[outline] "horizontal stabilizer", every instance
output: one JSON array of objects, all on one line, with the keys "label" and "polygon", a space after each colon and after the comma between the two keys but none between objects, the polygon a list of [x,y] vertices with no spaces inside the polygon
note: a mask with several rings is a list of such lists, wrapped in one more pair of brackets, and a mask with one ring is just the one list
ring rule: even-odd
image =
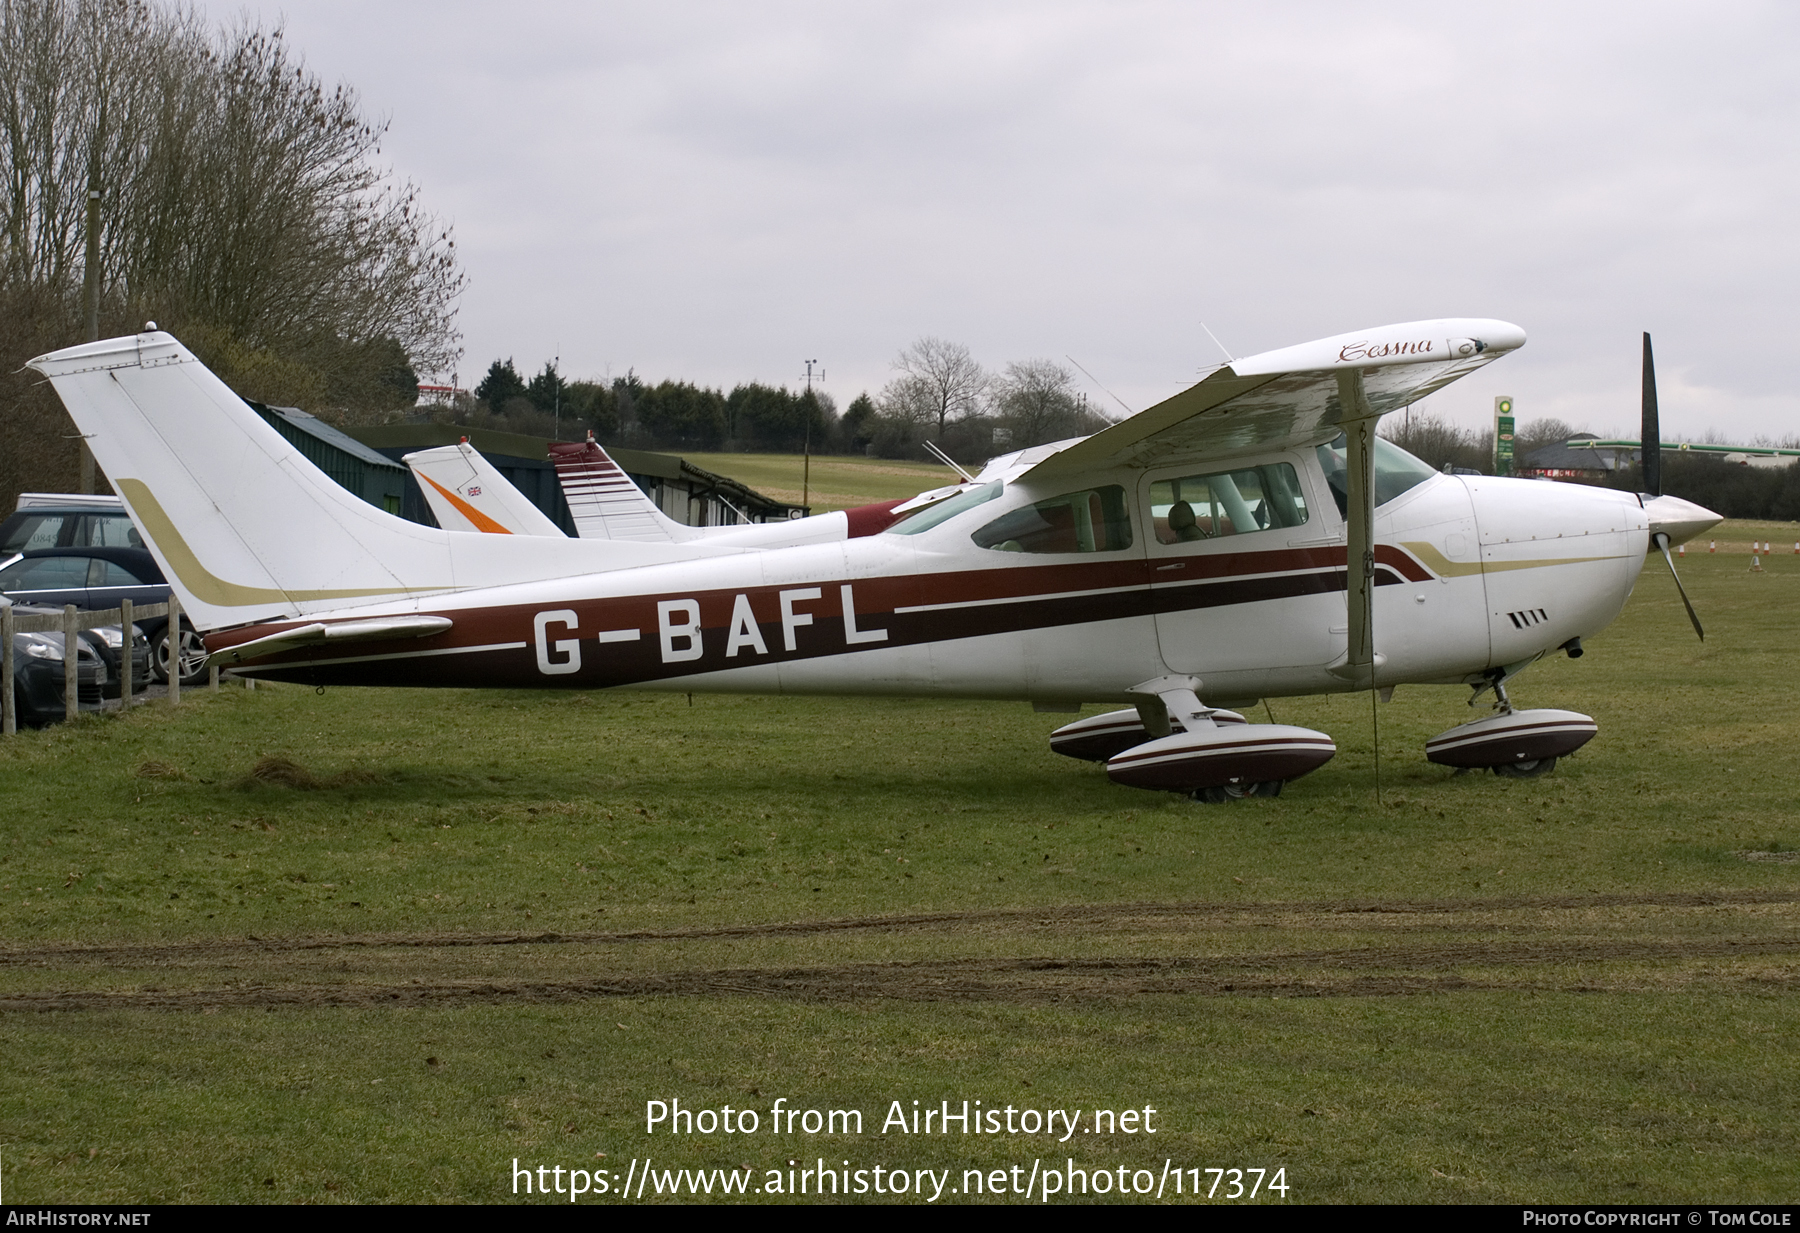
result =
[{"label": "horizontal stabilizer", "polygon": [[222,662],[236,664],[304,646],[331,643],[426,637],[445,632],[454,626],[451,618],[431,616],[401,616],[327,624],[315,623],[296,627],[224,649],[214,657]]}]

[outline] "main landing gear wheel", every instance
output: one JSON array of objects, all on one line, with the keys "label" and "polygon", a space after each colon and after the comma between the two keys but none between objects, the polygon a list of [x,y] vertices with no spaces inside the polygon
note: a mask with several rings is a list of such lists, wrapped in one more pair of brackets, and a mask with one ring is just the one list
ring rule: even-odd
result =
[{"label": "main landing gear wheel", "polygon": [[1536,759],[1496,765],[1491,768],[1496,776],[1517,779],[1533,779],[1545,776],[1556,767],[1557,757],[1543,757]]},{"label": "main landing gear wheel", "polygon": [[1198,789],[1192,792],[1191,799],[1199,803],[1222,804],[1250,797],[1279,797],[1284,781],[1276,780],[1244,785],[1230,785]]}]

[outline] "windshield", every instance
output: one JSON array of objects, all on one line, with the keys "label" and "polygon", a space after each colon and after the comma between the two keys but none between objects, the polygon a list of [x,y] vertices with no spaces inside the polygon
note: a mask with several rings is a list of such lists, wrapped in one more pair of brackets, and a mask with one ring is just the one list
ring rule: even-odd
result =
[{"label": "windshield", "polygon": [[[1376,435],[1374,449],[1374,506],[1379,507],[1440,473],[1386,439]],[[1326,479],[1341,515],[1347,510],[1346,437],[1341,433],[1335,440],[1316,449]]]},{"label": "windshield", "polygon": [[1003,490],[1003,483],[998,481],[966,490],[955,496],[917,511],[887,529],[886,534],[915,535],[931,529],[967,510],[999,497]]}]

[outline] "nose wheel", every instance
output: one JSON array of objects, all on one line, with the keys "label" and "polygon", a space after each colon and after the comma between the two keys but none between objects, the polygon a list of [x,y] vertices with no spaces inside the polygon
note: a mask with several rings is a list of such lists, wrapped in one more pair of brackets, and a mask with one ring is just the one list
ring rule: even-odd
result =
[{"label": "nose wheel", "polygon": [[1212,804],[1223,804],[1250,797],[1279,797],[1285,781],[1274,780],[1244,785],[1230,785],[1197,789],[1191,793],[1191,799],[1199,803]]},{"label": "nose wheel", "polygon": [[1535,759],[1493,765],[1492,770],[1496,776],[1515,779],[1533,779],[1545,776],[1553,771],[1557,763],[1557,758],[1552,755]]}]

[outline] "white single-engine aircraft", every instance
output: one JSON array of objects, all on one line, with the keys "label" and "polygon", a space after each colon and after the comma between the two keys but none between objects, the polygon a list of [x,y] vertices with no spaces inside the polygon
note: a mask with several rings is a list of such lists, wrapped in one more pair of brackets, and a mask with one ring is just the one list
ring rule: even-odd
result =
[{"label": "white single-engine aircraft", "polygon": [[157,331],[65,349],[30,362],[51,379],[218,660],[243,675],[322,685],[473,686],[975,697],[1026,700],[1049,712],[1109,700],[1129,708],[1073,723],[1052,735],[1053,750],[1103,762],[1116,782],[1212,798],[1274,793],[1336,752],[1328,735],[1287,725],[1248,723],[1225,705],[1259,698],[1437,683],[1494,689],[1496,711],[1432,740],[1432,761],[1539,774],[1594,735],[1594,720],[1568,711],[1513,711],[1505,681],[1556,648],[1571,653],[1620,613],[1652,544],[1678,543],[1718,520],[1690,503],[1554,483],[1442,475],[1374,436],[1377,420],[1523,345],[1524,331],[1503,321],[1454,319],[1380,327],[1233,361],[1172,398],[1090,437],[994,458],[971,482],[874,533],[847,525],[824,542],[771,546],[717,534],[680,540],[483,534],[425,528],[374,509],[317,470],[169,335]]}]

